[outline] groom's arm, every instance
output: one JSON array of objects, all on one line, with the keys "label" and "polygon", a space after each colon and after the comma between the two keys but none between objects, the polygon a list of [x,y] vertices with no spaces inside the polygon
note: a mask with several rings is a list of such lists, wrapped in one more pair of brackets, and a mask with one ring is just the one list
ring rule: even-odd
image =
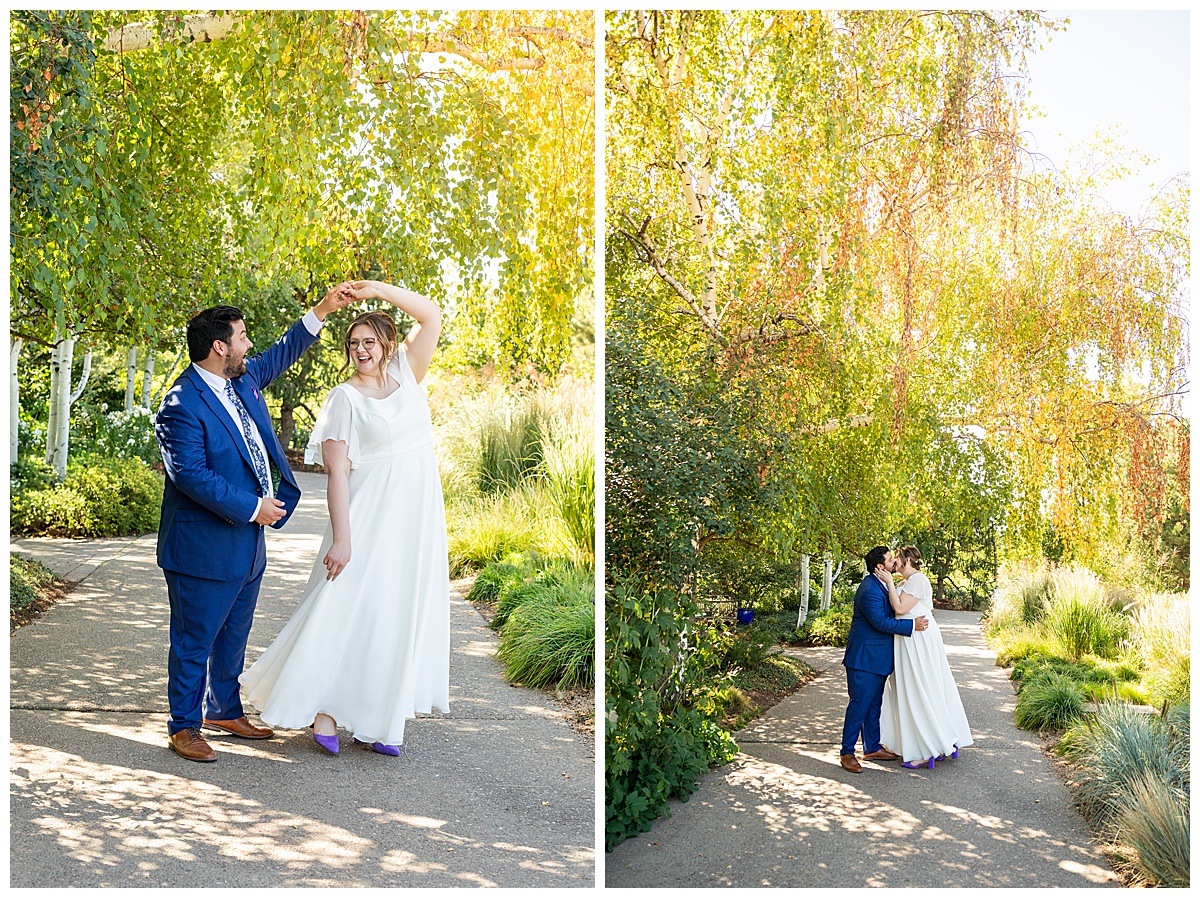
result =
[{"label": "groom's arm", "polygon": [[356,301],[347,284],[343,283],[332,288],[317,306],[307,312],[302,319],[291,326],[285,334],[264,352],[245,360],[246,369],[260,388],[264,388],[296,362],[305,351],[317,342],[327,315]]},{"label": "groom's arm", "polygon": [[265,388],[298,360],[303,353],[318,341],[323,322],[310,310],[302,319],[294,323],[279,340],[263,352],[245,360],[246,370],[260,388]]}]

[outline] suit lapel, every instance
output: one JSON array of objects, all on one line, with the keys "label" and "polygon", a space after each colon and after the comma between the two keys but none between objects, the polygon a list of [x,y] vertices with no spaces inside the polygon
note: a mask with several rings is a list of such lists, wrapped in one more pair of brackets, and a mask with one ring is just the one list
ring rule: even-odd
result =
[{"label": "suit lapel", "polygon": [[239,425],[235,424],[231,416],[214,392],[194,370],[189,367],[187,374],[205,402],[217,418],[226,428],[251,472],[254,473],[254,466],[243,434]]},{"label": "suit lapel", "polygon": [[[261,399],[259,390],[247,378],[239,377],[232,381],[235,390],[258,429],[266,451],[273,492],[277,494],[279,482],[283,477],[284,466],[278,456],[282,449],[274,432],[273,423],[265,414],[265,402]],[[252,392],[252,396],[246,397],[247,388]]]}]

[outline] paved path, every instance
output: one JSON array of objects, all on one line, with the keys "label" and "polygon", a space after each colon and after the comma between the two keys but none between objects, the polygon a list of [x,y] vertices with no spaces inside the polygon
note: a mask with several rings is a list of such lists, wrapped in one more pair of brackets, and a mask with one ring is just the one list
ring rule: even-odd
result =
[{"label": "paved path", "polygon": [[862,774],[844,772],[837,760],[846,699],[842,649],[810,649],[791,652],[823,670],[821,676],[735,735],[742,751],[731,764],[707,774],[688,803],[671,802],[671,817],[658,819],[651,830],[618,846],[605,860],[607,886],[876,887],[1075,887],[1119,884],[1072,805],[1066,788],[1041,752],[1037,737],[1017,729],[1012,721],[1014,691],[982,639],[976,613],[938,612],[937,616],[976,743],[955,760],[937,764],[935,770],[910,771],[892,763],[865,762]]},{"label": "paved path", "polygon": [[[568,729],[562,712],[542,693],[506,685],[493,655],[496,639],[475,610],[458,596],[452,597],[451,716],[423,716],[407,726],[402,756],[393,759],[345,744],[338,758],[324,754],[304,731],[280,731],[266,743],[210,736],[220,758],[209,765],[182,760],[166,748],[167,597],[152,535],[135,540],[22,540],[11,545],[81,584],[69,597],[10,638],[11,882],[12,887],[164,886],[353,887],[447,886],[591,887],[595,878],[594,753],[592,743]],[[323,476],[299,474],[305,499],[283,532],[268,531],[269,562],[247,658],[254,660],[284,624],[303,588],[325,523]]]}]

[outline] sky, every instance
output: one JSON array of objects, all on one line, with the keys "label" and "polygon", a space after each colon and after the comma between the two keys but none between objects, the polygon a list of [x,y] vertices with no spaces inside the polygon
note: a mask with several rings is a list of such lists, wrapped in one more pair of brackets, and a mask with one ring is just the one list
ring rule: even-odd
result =
[{"label": "sky", "polygon": [[1186,10],[1167,11],[1048,11],[1047,15],[1055,20],[1071,19],[1065,29],[1054,32],[1043,44],[1043,49],[1028,56],[1027,101],[1041,109],[1045,117],[1024,116],[1027,146],[1049,158],[1038,163],[1062,168],[1072,147],[1076,147],[1098,132],[1114,138],[1127,148],[1158,159],[1120,183],[1099,191],[1117,211],[1135,217],[1142,202],[1151,195],[1152,184],[1163,185],[1174,175],[1190,170],[1189,72],[1190,14]]}]

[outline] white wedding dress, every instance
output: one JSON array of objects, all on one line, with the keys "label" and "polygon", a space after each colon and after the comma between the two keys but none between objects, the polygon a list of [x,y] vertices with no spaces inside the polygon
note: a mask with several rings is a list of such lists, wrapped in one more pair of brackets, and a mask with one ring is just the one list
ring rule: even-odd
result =
[{"label": "white wedding dress", "polygon": [[432,427],[424,387],[417,382],[401,345],[386,370],[399,387],[383,399],[370,399],[346,382],[330,391],[313,430],[306,457],[320,461],[320,442],[331,439],[346,441],[351,468],[348,480],[351,560],[335,580],[329,581],[322,561],[332,544],[332,524],[326,530],[301,602],[276,639],[240,678],[246,699],[260,710],[262,720],[272,726],[297,730],[309,726],[318,712],[323,712],[363,742],[402,743],[406,721],[418,712],[449,711],[449,584],[444,503],[432,439]]},{"label": "white wedding dress", "polygon": [[900,589],[919,599],[917,603],[908,613],[897,615],[897,619],[912,619],[924,615],[929,621],[929,627],[908,637],[898,635],[894,637],[895,669],[885,684],[880,721],[880,742],[908,763],[952,754],[955,750],[972,744],[971,732],[948,661],[940,630],[933,615],[932,587],[928,578],[921,572],[914,572]]}]

